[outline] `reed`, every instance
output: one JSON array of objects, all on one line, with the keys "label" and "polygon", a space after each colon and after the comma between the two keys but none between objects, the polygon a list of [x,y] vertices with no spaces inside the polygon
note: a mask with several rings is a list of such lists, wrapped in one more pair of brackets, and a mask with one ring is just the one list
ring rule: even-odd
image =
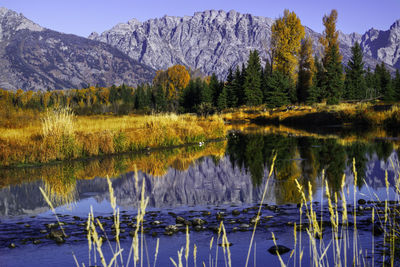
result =
[{"label": "reed", "polygon": [[[357,172],[355,166],[355,159],[353,159],[353,167],[354,205],[349,218],[346,197],[350,194],[346,191],[345,174],[342,178],[340,195],[331,193],[328,183],[324,178],[324,170],[322,174],[322,180],[325,184],[325,193],[327,198],[330,224],[332,236],[328,243],[323,237],[325,224],[321,215],[320,222],[313,198],[313,191],[311,183],[306,186],[307,190],[296,180],[297,187],[301,198],[299,210],[300,217],[299,232],[296,223],[293,228],[294,240],[294,248],[290,254],[288,262],[284,261],[281,255],[277,254],[281,266],[288,266],[290,260],[294,257],[294,266],[301,266],[304,259],[303,253],[304,249],[302,245],[304,241],[309,244],[310,261],[312,266],[370,266],[370,262],[367,256],[367,252],[362,250],[358,241],[357,218]],[[113,209],[115,232],[115,246],[113,247],[106,236],[112,256],[109,262],[105,261],[102,245],[103,239],[99,237],[97,226],[105,233],[104,229],[99,221],[95,224],[92,209],[88,217],[88,236],[89,254],[94,261],[88,265],[96,264],[99,257],[101,266],[109,266],[115,264],[119,266],[129,266],[131,259],[134,266],[143,266],[144,237],[143,228],[143,221],[149,199],[145,195],[145,185],[144,180],[141,187],[140,202],[136,219],[136,225],[128,258],[124,263],[122,256],[123,250],[120,245],[118,236],[119,232],[119,211],[116,207],[116,200],[110,180],[108,178],[111,205]],[[385,200],[383,208],[379,205],[375,206],[372,212],[372,222],[374,226],[382,228],[384,232],[383,245],[389,248],[388,254],[382,253],[382,265],[396,266],[395,258],[399,250],[399,241],[400,231],[398,219],[400,210],[389,207],[389,201]],[[216,244],[213,236],[210,241],[209,266],[218,266],[219,244],[222,248],[225,266],[232,266],[230,246],[223,222],[221,222],[218,231]],[[186,245],[177,252],[177,259],[170,257],[171,263],[177,267],[189,266],[190,240],[189,228],[186,227]],[[400,173],[397,173],[395,189],[391,187],[387,175],[386,179],[387,200],[390,190],[394,190],[397,194],[395,203],[400,204],[399,194],[400,190]],[[271,166],[269,175],[266,181],[264,193],[266,190],[270,177],[274,176],[274,159]],[[196,267],[197,255],[197,246],[193,245],[193,262]],[[157,239],[156,251],[154,255],[154,267],[156,264],[159,249],[159,243]],[[253,239],[258,220],[254,226],[253,234],[249,246],[249,256],[252,249]],[[40,190],[53,211],[54,209],[45,191]],[[302,229],[302,219],[303,212],[309,224]],[[302,230],[307,231],[306,240],[302,241]],[[376,260],[374,250],[372,250],[372,265]],[[353,229],[348,228],[350,218],[352,221]],[[354,235],[350,244],[350,229]],[[276,238],[272,232],[273,241],[276,247]],[[136,171],[135,178],[137,190],[138,179]],[[377,199],[376,203],[383,203],[375,195]],[[329,259],[328,254],[334,255]],[[215,245],[215,254],[212,252]],[[206,266],[204,260],[202,266]],[[260,209],[257,216],[259,217]],[[349,255],[349,251],[353,252]]]}]

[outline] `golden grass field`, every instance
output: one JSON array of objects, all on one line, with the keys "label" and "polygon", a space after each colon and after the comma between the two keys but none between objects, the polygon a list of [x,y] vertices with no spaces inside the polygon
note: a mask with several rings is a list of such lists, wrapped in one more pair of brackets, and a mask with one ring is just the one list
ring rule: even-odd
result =
[{"label": "golden grass field", "polygon": [[100,116],[74,116],[72,112],[67,109],[59,109],[41,113],[20,111],[8,117],[4,115],[0,125],[0,165],[4,166],[18,164],[41,163],[62,160],[81,158],[141,150],[148,147],[169,147],[224,137],[226,133],[223,120],[217,116],[204,118],[191,115],[184,115],[166,114],[142,116],[131,115],[119,116],[104,115]]},{"label": "golden grass field", "polygon": [[263,107],[229,110],[224,113],[206,117],[202,117],[186,114],[182,115],[170,114],[148,115],[129,115],[121,116],[109,115],[75,116],[69,109],[59,109],[42,112],[30,110],[6,110],[0,111],[0,165],[4,166],[37,163],[42,163],[126,152],[139,151],[149,147],[169,147],[225,137],[227,130],[235,129],[240,125],[250,125],[254,119],[260,118],[286,126],[286,122],[305,123],[314,124],[307,116],[312,115],[321,122],[332,119],[344,125],[361,124],[370,127],[374,132],[372,137],[386,137],[386,130],[396,130],[400,124],[400,106],[396,104],[385,110],[380,111],[374,110],[375,104],[367,103],[350,104],[344,103],[334,106],[319,104],[312,106],[296,106],[289,110],[285,108],[266,109]]}]

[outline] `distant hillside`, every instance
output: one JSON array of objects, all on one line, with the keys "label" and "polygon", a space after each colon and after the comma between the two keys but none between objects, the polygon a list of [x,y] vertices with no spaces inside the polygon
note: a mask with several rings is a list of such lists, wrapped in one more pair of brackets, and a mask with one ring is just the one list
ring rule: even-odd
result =
[{"label": "distant hillside", "polygon": [[117,49],[107,44],[68,34],[64,34],[43,28],[27,19],[22,15],[1,7],[0,12],[0,88],[11,89],[37,90],[79,88],[91,85],[109,86],[113,84],[125,84],[133,86],[145,82],[151,81],[155,74],[155,70],[136,61]]}]

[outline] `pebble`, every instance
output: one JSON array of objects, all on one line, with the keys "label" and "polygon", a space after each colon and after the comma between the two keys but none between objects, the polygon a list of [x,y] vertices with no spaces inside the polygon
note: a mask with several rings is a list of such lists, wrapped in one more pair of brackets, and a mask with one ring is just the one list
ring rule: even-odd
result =
[{"label": "pebble", "polygon": [[232,215],[236,216],[240,215],[240,211],[236,209],[235,208],[232,212]]},{"label": "pebble", "polygon": [[181,224],[182,222],[182,225],[185,221],[185,219],[183,217],[179,216],[177,216],[175,221],[176,221],[177,224]]},{"label": "pebble", "polygon": [[359,205],[365,205],[367,203],[365,199],[359,199],[358,202]]},{"label": "pebble", "polygon": [[233,245],[233,243],[229,242],[227,243],[222,243],[218,244],[219,246],[224,247],[229,247]]}]

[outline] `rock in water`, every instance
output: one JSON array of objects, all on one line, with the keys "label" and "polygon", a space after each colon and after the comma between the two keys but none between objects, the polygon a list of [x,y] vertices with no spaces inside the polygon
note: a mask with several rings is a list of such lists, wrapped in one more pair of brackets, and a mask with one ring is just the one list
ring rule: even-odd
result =
[{"label": "rock in water", "polygon": [[291,249],[285,246],[281,245],[275,245],[277,246],[273,246],[268,249],[269,253],[274,254],[272,255],[277,255],[279,253],[281,255],[286,253],[290,251]]}]

